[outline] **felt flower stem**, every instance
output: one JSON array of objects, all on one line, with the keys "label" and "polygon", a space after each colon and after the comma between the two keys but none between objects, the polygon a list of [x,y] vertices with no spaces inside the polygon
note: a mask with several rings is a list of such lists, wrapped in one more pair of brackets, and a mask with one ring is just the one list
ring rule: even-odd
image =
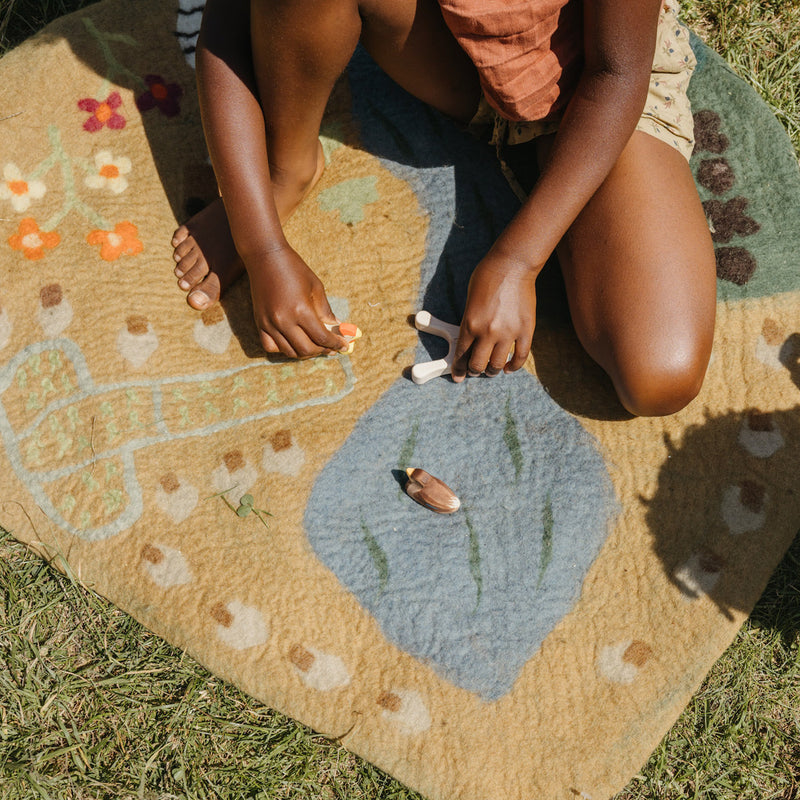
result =
[{"label": "felt flower stem", "polygon": [[99,229],[110,230],[112,226],[107,220],[81,200],[77,194],[72,161],[63,148],[59,129],[54,124],[48,127],[48,136],[51,147],[51,154],[35,171],[31,176],[37,178],[44,174],[56,164],[60,165],[63,182],[65,199],[61,209],[46,222],[43,229],[49,231],[57,227],[70,211],[74,209]]},{"label": "felt flower stem", "polygon": [[110,90],[112,82],[119,77],[125,77],[141,89],[147,89],[147,85],[143,79],[127,68],[117,59],[112,50],[110,43],[121,43],[131,46],[138,46],[138,41],[125,34],[118,34],[99,31],[92,20],[87,17],[82,20],[88,32],[95,40],[100,48],[107,65],[107,71],[97,95],[97,100],[106,97]]}]

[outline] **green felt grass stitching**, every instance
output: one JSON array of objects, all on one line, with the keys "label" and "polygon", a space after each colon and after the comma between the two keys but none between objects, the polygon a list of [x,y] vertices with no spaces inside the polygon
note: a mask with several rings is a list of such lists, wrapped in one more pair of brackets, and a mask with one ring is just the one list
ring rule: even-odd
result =
[{"label": "green felt grass stitching", "polygon": [[378,593],[381,597],[385,591],[390,575],[387,555],[374,536],[368,526],[363,516],[360,523],[366,546],[379,577],[379,589]]},{"label": "green felt grass stitching", "polygon": [[464,518],[469,534],[469,552],[468,556],[470,572],[477,589],[476,604],[476,610],[481,601],[483,581],[482,576],[481,563],[480,544],[477,532],[473,524],[466,508],[462,506],[464,513]]},{"label": "green felt grass stitching", "polygon": [[541,584],[547,569],[552,559],[553,551],[553,535],[554,519],[551,495],[548,491],[542,512],[542,521],[543,525],[542,538],[542,543],[538,576],[537,581],[537,590]]},{"label": "green felt grass stitching", "polygon": [[510,395],[508,395],[505,407],[505,426],[503,434],[503,440],[509,451],[515,471],[515,484],[518,483],[524,463],[521,444],[517,432],[517,426],[510,407]]}]

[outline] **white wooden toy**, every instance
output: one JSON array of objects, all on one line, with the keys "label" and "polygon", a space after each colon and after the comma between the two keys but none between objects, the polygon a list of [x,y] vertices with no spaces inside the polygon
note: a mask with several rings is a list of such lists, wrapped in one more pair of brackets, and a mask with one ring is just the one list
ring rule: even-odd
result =
[{"label": "white wooden toy", "polygon": [[[414,320],[416,328],[421,331],[435,335],[447,341],[448,345],[448,351],[444,358],[426,362],[421,362],[413,365],[411,371],[412,381],[420,386],[433,378],[451,373],[460,327],[443,321],[431,315],[428,311],[422,310],[416,313]],[[512,358],[512,354],[508,354],[507,361]]]},{"label": "white wooden toy", "polygon": [[417,329],[437,336],[446,340],[448,344],[448,353],[441,359],[414,364],[411,370],[412,382],[421,385],[434,378],[451,373],[455,349],[459,333],[459,327],[442,321],[433,316],[428,311],[422,310],[416,313],[414,320]]}]

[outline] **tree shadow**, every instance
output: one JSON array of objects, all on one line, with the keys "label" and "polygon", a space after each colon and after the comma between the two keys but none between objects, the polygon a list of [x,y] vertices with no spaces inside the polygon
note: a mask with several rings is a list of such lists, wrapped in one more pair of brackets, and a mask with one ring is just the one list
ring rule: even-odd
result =
[{"label": "tree shadow", "polygon": [[[800,527],[800,491],[798,487],[796,454],[800,439],[800,406],[777,410],[754,409],[707,417],[703,424],[686,429],[679,442],[667,439],[668,455],[661,466],[654,496],[642,499],[653,547],[667,574],[688,604],[707,596],[725,617],[732,619],[735,612],[749,612],[762,593],[779,560]],[[796,575],[786,574],[772,586],[772,598],[757,618],[791,636],[800,621],[800,594]],[[788,562],[797,563],[797,544],[786,557]]]}]

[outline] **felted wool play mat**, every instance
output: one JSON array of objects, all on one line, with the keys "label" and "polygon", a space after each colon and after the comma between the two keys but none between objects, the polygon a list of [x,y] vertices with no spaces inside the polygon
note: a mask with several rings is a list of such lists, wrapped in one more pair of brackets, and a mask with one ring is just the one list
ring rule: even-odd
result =
[{"label": "felted wool play mat", "polygon": [[[715,349],[702,395],[682,412],[664,419],[629,419],[621,412],[608,380],[582,352],[564,315],[557,285],[544,286],[533,356],[523,371],[493,380],[410,382],[407,367],[442,355],[441,343],[414,330],[407,318],[422,307],[448,322],[459,322],[470,273],[517,206],[491,152],[396,88],[360,51],[334,93],[322,132],[327,168],[319,185],[287,225],[290,241],[323,280],[336,313],[364,330],[352,354],[299,362],[266,359],[257,344],[245,280],[232,287],[220,305],[200,315],[186,305],[172,274],[170,238],[174,227],[215,196],[197,109],[191,57],[201,11],[156,0],[108,0],[57,22],[0,61],[0,341],[1,525],[37,551],[66,563],[79,579],[228,681],[346,746],[432,799],[606,798],[626,784],[672,724],[746,617],[800,526],[800,176],[786,136],[759,99],[696,39],[699,68],[691,86],[698,141],[692,162],[717,249],[719,298]],[[403,494],[401,474],[408,466],[422,467],[454,488],[463,507],[453,516],[435,515]]]}]

